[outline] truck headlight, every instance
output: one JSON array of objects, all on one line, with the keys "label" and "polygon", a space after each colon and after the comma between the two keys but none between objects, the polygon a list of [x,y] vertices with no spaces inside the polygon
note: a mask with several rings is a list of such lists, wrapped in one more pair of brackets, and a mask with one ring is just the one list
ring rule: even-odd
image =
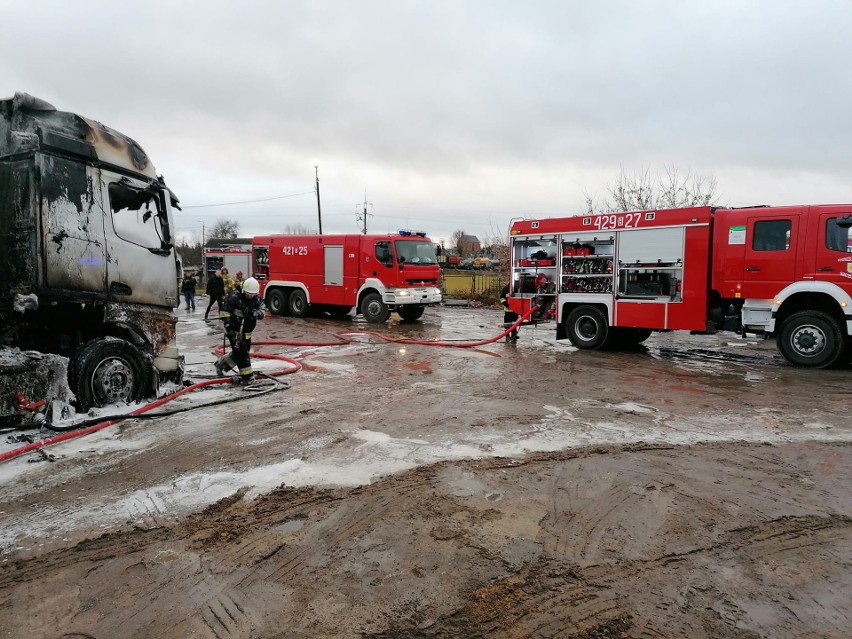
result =
[{"label": "truck headlight", "polygon": [[400,290],[396,292],[396,296],[399,297],[410,297],[411,293],[409,290]]}]

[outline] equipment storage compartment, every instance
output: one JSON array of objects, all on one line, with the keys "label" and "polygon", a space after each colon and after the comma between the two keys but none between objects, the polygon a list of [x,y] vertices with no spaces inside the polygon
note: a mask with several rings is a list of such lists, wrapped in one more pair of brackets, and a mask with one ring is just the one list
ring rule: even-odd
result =
[{"label": "equipment storage compartment", "polygon": [[514,294],[530,296],[555,293],[557,276],[557,265],[559,246],[558,238],[553,235],[536,235],[532,236],[514,238],[512,249],[513,285],[512,290]]},{"label": "equipment storage compartment", "polygon": [[613,273],[614,237],[579,234],[563,236],[561,242],[561,274],[560,289],[561,293],[611,293],[613,289]]},{"label": "equipment storage compartment", "polygon": [[617,269],[618,273],[618,284],[617,293],[619,298],[666,298],[671,301],[681,301],[680,283],[683,277],[684,231],[682,227],[651,229],[634,229],[620,232]]}]

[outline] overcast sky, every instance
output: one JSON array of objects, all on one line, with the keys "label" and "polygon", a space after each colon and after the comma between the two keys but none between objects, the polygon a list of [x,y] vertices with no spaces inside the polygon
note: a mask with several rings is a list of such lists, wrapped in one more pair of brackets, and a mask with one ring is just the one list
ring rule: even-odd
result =
[{"label": "overcast sky", "polygon": [[[435,238],[448,238],[456,228],[481,237],[506,233],[511,217],[565,215],[583,212],[585,195],[602,196],[620,171],[661,173],[667,165],[718,179],[719,203],[729,205],[852,202],[852,0],[577,1],[347,0],[124,2],[0,0],[0,98],[22,91],[47,100],[60,109],[91,117],[136,139],[185,206],[175,222],[181,233],[192,234],[222,218],[239,219],[242,235],[281,232],[289,224],[317,228],[314,165],[319,166],[323,232],[357,232],[366,190],[369,231],[385,232],[407,227],[427,230]],[[290,196],[253,204],[196,208],[205,205]]]}]

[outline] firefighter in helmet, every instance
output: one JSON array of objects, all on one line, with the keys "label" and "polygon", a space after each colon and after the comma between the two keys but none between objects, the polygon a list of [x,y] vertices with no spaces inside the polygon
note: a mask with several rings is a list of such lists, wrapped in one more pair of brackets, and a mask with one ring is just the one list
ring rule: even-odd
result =
[{"label": "firefighter in helmet", "polygon": [[251,380],[254,376],[249,356],[251,345],[252,332],[258,319],[263,319],[265,312],[262,300],[259,296],[260,288],[258,281],[251,276],[243,284],[241,289],[235,290],[223,300],[220,317],[224,322],[225,331],[231,346],[231,353],[219,358],[215,363],[217,375],[222,377],[226,371],[237,368],[242,381]]},{"label": "firefighter in helmet", "polygon": [[[511,309],[508,303],[508,299],[510,295],[510,285],[506,284],[500,292],[500,302],[501,306],[504,310],[504,317],[503,319],[504,327],[507,328],[506,324],[511,324],[515,322],[519,319],[519,315]],[[514,342],[518,340],[518,329],[516,328],[506,335],[506,342]]]}]

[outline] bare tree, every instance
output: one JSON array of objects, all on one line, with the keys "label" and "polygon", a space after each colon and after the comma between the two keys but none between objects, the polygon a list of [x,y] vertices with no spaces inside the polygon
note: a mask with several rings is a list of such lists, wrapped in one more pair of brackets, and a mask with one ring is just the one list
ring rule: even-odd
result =
[{"label": "bare tree", "polygon": [[609,197],[602,200],[586,194],[586,213],[590,214],[623,211],[635,211],[696,206],[705,206],[715,204],[717,199],[717,181],[715,176],[701,176],[688,171],[683,176],[676,167],[668,166],[660,176],[653,179],[649,169],[644,169],[639,173],[630,175],[622,168],[618,177],[607,189]]},{"label": "bare tree", "polygon": [[464,257],[464,244],[463,239],[466,234],[464,230],[457,230],[452,233],[450,240],[451,247],[455,250],[460,257]]},{"label": "bare tree", "polygon": [[689,171],[681,177],[677,168],[669,165],[665,170],[665,175],[661,177],[659,181],[660,187],[657,208],[675,208],[697,206],[708,206],[716,203],[717,196],[717,180],[715,176],[702,176],[693,174]]},{"label": "bare tree", "polygon": [[317,232],[300,223],[294,224],[287,224],[282,232],[283,234],[290,235],[309,235],[314,234]]},{"label": "bare tree", "polygon": [[502,232],[495,227],[494,220],[489,219],[489,234],[483,239],[483,248],[485,253],[500,261],[501,267],[508,264],[509,259],[508,236],[506,232]]},{"label": "bare tree", "polygon": [[235,220],[231,220],[220,218],[216,222],[210,232],[209,238],[234,239],[238,237],[239,229],[239,222]]}]

